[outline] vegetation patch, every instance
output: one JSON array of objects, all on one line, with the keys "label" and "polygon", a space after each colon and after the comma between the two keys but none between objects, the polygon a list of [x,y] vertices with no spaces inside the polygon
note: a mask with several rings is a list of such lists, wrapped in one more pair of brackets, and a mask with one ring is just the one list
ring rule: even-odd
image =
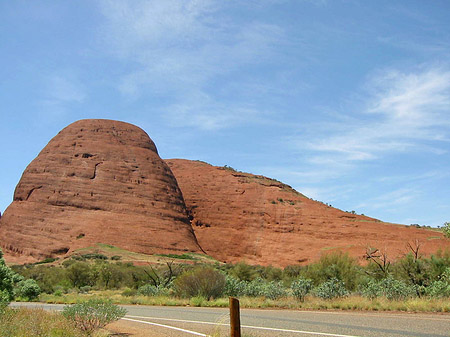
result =
[{"label": "vegetation patch", "polygon": [[[20,275],[18,280],[5,281],[2,295],[6,303],[14,297],[19,300],[35,297],[33,282],[43,293],[39,295],[40,300],[55,303],[72,303],[93,298],[110,299],[115,303],[126,304],[217,306],[227,306],[227,296],[240,297],[242,307],[262,308],[269,307],[285,308],[373,310],[402,310],[450,312],[450,251],[440,251],[428,258],[421,256],[419,242],[409,242],[409,250],[404,257],[394,261],[382,251],[368,247],[364,255],[368,264],[361,265],[346,253],[332,251],[322,256],[319,261],[305,266],[293,265],[283,269],[271,266],[255,266],[244,263],[226,264],[204,259],[192,260],[177,259],[184,255],[163,256],[159,264],[149,263],[138,265],[120,260],[105,259],[67,260],[61,265],[36,265],[14,266],[10,274],[6,271],[4,275]],[[190,258],[202,256],[194,253],[185,255]]]}]

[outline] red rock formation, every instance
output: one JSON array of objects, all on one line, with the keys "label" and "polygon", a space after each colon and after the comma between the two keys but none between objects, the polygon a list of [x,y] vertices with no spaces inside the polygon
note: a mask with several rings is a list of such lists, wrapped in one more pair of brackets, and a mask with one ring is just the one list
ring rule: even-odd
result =
[{"label": "red rock formation", "polygon": [[222,261],[235,262],[243,260],[253,264],[284,266],[291,264],[306,263],[316,260],[323,254],[337,249],[349,252],[353,256],[361,258],[368,246],[386,250],[391,258],[399,257],[407,251],[406,244],[417,239],[422,243],[421,252],[427,254],[435,251],[440,247],[450,246],[450,241],[444,239],[440,232],[381,222],[369,217],[344,212],[308,198],[280,182],[260,176],[234,171],[228,168],[215,167],[202,162],[177,159],[165,160],[171,168],[182,191],[199,244],[208,254]]},{"label": "red rock formation", "polygon": [[69,252],[77,248],[89,246],[98,242],[115,245],[133,251],[145,253],[184,251],[201,252],[187,217],[184,201],[176,181],[170,169],[159,157],[154,143],[142,129],[127,123],[107,120],[81,120],[70,125],[56,135],[26,169],[16,189],[13,202],[4,213],[0,220],[0,238],[1,246],[9,260],[32,261]]}]

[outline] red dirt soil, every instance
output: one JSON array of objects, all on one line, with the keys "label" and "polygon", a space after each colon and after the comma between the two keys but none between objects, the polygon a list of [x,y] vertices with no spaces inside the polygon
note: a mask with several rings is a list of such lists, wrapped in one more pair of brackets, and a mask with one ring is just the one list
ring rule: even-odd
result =
[{"label": "red dirt soil", "polygon": [[389,257],[394,259],[403,255],[408,251],[406,245],[418,239],[421,245],[420,252],[427,255],[441,248],[450,247],[450,240],[444,238],[441,232],[382,222],[366,216],[351,214],[310,199],[282,183],[265,177],[235,171],[229,168],[215,167],[203,162],[178,159],[171,159],[166,161],[176,177],[184,197],[198,242],[205,252],[218,260],[235,263],[243,260],[251,264],[271,265],[283,267],[292,264],[303,264],[318,260],[322,254],[337,250],[348,252],[352,256],[362,259],[367,247],[375,247],[387,252]]}]

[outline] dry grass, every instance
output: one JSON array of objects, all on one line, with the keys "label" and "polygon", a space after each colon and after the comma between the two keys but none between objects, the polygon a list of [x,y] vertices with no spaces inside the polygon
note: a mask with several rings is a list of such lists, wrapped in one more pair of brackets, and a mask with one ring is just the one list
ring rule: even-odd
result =
[{"label": "dry grass", "polygon": [[[73,324],[67,320],[59,313],[45,311],[41,309],[30,309],[23,308],[19,309],[6,309],[4,313],[0,317],[0,336],[5,337],[40,337],[44,336],[59,337],[87,337],[84,333],[75,328]],[[100,331],[93,336],[100,337],[105,337],[109,334]]]},{"label": "dry grass", "polygon": [[[414,298],[403,301],[392,301],[382,297],[373,300],[359,296],[351,296],[330,300],[325,300],[311,296],[307,296],[304,302],[300,302],[292,297],[281,298],[276,300],[272,300],[261,297],[240,297],[240,304],[242,308],[269,308],[292,309],[321,310],[348,310],[371,311],[397,311],[420,312],[450,312],[450,302],[448,298],[440,299],[418,298]],[[195,297],[190,299],[186,299],[166,296],[157,296],[153,297],[143,296],[123,296],[120,290],[111,291],[104,291],[92,292],[88,294],[69,294],[62,296],[57,296],[45,294],[41,295],[40,300],[49,303],[74,303],[94,297],[98,297],[112,300],[115,304],[132,304],[147,305],[170,306],[186,306],[211,307],[228,307],[228,298],[221,298],[210,300],[200,297]]]}]

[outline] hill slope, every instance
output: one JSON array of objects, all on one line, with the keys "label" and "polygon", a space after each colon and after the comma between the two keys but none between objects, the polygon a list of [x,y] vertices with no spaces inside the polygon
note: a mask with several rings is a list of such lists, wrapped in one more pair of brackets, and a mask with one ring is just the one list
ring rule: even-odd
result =
[{"label": "hill slope", "polygon": [[392,259],[407,252],[406,244],[415,240],[420,240],[422,253],[433,253],[440,247],[450,246],[450,240],[445,240],[440,232],[387,223],[365,216],[348,213],[308,198],[282,183],[265,177],[235,171],[229,168],[217,167],[202,162],[179,159],[168,159],[167,163],[175,175],[184,197],[198,242],[205,252],[219,260],[229,262],[244,260],[249,263],[282,266],[299,263],[307,263],[318,259],[321,254],[337,249],[349,252],[353,256],[361,258],[368,246],[386,250]]}]

